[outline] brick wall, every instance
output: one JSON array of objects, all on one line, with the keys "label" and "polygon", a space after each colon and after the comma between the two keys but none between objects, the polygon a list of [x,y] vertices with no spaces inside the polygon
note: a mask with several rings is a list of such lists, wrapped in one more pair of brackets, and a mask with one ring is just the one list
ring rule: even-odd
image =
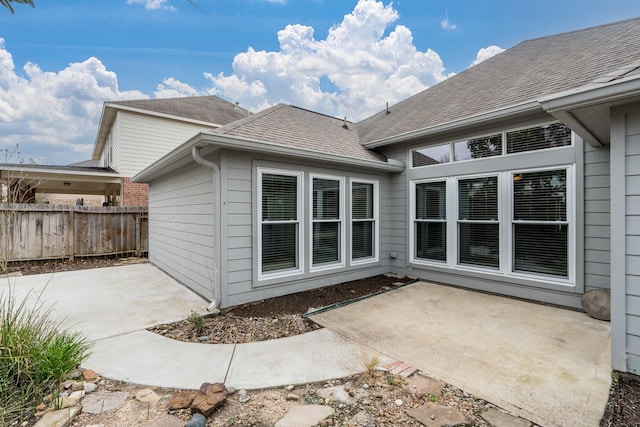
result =
[{"label": "brick wall", "polygon": [[122,178],[121,193],[121,206],[137,206],[148,207],[148,184],[144,183],[132,183],[129,178]]}]

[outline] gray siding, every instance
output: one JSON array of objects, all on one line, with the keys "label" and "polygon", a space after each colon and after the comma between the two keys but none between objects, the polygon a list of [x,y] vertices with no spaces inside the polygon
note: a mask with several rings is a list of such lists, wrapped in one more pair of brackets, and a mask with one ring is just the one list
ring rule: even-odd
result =
[{"label": "gray siding", "polygon": [[585,291],[596,288],[610,288],[610,162],[609,158],[610,154],[608,147],[600,148],[584,144],[584,250],[585,268],[584,277]]},{"label": "gray siding", "polygon": [[[393,174],[389,175],[389,192],[382,195],[384,209],[388,213],[382,225],[383,229],[382,235],[385,240],[388,249],[391,272],[405,274],[408,258],[407,252],[408,246],[408,231],[407,227],[408,215],[407,181],[406,170],[401,173]],[[391,147],[385,150],[385,155],[389,158],[405,161],[406,151],[405,147]]]},{"label": "gray siding", "polygon": [[[379,175],[332,169],[327,169],[325,165],[300,163],[277,158],[261,157],[254,157],[246,153],[225,151],[221,154],[222,194],[222,204],[221,221],[222,237],[221,270],[223,287],[222,292],[222,306],[226,307],[244,303],[373,276],[389,271],[388,231],[383,224],[389,217],[390,203],[382,196],[389,193],[388,178],[386,174]],[[310,173],[378,180],[380,187],[380,257],[379,262],[348,266],[322,271],[309,272],[308,267],[308,204],[309,198],[308,178]],[[304,194],[302,230],[304,234],[305,266],[304,274],[259,284],[256,277],[257,265],[257,239],[253,229],[257,229],[254,204],[256,200],[255,168],[263,167],[304,172],[303,182]],[[349,224],[346,220],[346,238],[349,239]]]},{"label": "gray siding", "polygon": [[176,279],[209,300],[214,298],[213,290],[215,265],[214,248],[214,218],[213,173],[210,169],[192,163],[187,166],[150,183],[149,200],[149,257],[150,261]]},{"label": "gray siding", "polygon": [[636,374],[640,373],[640,108],[636,108],[627,114],[626,119],[625,139],[626,145],[625,172],[626,193],[625,197],[626,235],[625,243],[626,251],[626,283],[627,363],[628,371]]}]

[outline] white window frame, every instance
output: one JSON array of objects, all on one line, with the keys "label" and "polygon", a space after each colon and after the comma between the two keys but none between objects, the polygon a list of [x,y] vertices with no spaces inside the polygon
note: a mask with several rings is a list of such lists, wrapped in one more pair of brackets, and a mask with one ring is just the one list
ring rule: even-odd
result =
[{"label": "white window frame", "polygon": [[[450,242],[449,244],[450,234],[449,230],[450,200],[450,180],[445,177],[439,178],[414,180],[410,182],[410,188],[411,194],[410,199],[411,221],[410,229],[411,231],[410,246],[410,259],[414,262],[422,264],[443,265],[447,264],[449,258]],[[432,259],[418,258],[416,252],[417,243],[416,238],[416,224],[418,220],[416,217],[417,202],[416,197],[416,187],[417,185],[431,182],[445,182],[445,203],[446,207],[445,212],[445,220],[444,220],[446,231],[446,250],[445,248],[446,257],[445,261],[434,260]],[[437,222],[435,221],[427,221],[430,222]]]},{"label": "white window frame", "polygon": [[[304,191],[303,187],[304,181],[302,172],[289,170],[265,168],[257,167],[257,233],[258,251],[257,249],[258,267],[258,280],[262,280],[286,277],[298,275],[304,272],[305,259],[304,242],[304,224],[303,220],[304,216],[303,207]],[[293,269],[280,270],[264,273],[262,267],[262,227],[264,223],[262,215],[262,178],[264,174],[280,175],[287,176],[294,176],[297,180],[297,219],[294,221],[275,221],[270,223],[296,223],[298,227],[297,232],[298,257],[297,268]]]},{"label": "white window frame", "polygon": [[[511,276],[539,280],[546,278],[550,278],[555,282],[571,284],[575,283],[576,228],[575,189],[575,165],[563,165],[557,166],[524,169],[516,169],[508,172],[509,186],[509,214],[508,235],[508,258],[505,265],[508,273]],[[566,279],[559,276],[547,275],[514,270],[515,254],[513,225],[516,223],[514,210],[513,195],[514,190],[513,177],[514,173],[530,173],[550,171],[554,170],[566,170],[566,211],[568,229],[567,232],[567,264],[568,274]]]},{"label": "white window frame", "polygon": [[[576,206],[576,195],[575,164],[558,165],[532,168],[517,168],[480,174],[451,176],[425,179],[410,180],[410,234],[409,245],[410,263],[419,266],[465,271],[525,279],[536,282],[572,287],[576,287],[576,223],[577,219]],[[514,263],[513,220],[514,216],[513,207],[513,173],[539,172],[566,169],[567,183],[567,199],[568,243],[568,277],[531,273],[532,272],[513,271]],[[458,181],[488,176],[498,176],[498,211],[500,255],[499,269],[458,263],[459,240],[458,231]],[[447,202],[446,214],[447,218],[447,258],[446,262],[417,258],[415,251],[416,244],[415,215],[416,198],[415,193],[415,184],[446,180]]]},{"label": "white window frame", "polygon": [[[309,174],[309,191],[310,195],[309,200],[309,237],[308,250],[310,262],[310,271],[313,272],[338,268],[345,267],[346,229],[345,210],[346,212],[345,203],[346,199],[345,190],[345,177],[332,175],[314,174]],[[339,260],[336,262],[319,264],[315,265],[313,262],[313,226],[316,222],[320,223],[327,222],[337,222],[339,225],[339,237],[340,241],[339,248]],[[313,216],[313,184],[315,178],[338,181],[340,194],[339,200],[340,206],[338,220],[315,220]]]},{"label": "white window frame", "polygon": [[[379,180],[360,179],[352,178],[349,185],[349,198],[350,202],[349,225],[350,231],[349,239],[350,265],[357,265],[375,263],[379,261],[380,234],[379,207]],[[361,220],[354,220],[353,215],[353,184],[357,184],[355,183],[373,184],[373,219],[365,221],[373,221],[374,242],[373,253],[372,257],[353,259],[353,223]]]}]

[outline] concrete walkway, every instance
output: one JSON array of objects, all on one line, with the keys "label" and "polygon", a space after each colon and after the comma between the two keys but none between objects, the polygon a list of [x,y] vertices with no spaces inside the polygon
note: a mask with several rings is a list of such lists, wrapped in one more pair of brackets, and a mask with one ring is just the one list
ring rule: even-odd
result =
[{"label": "concrete walkway", "polygon": [[63,322],[64,326],[85,333],[93,343],[92,354],[84,364],[107,378],[154,386],[196,389],[204,382],[221,382],[236,388],[254,389],[314,382],[357,374],[364,370],[364,364],[375,355],[384,363],[393,361],[328,329],[288,338],[247,344],[227,345],[195,344],[177,341],[146,331],[149,326],[186,319],[192,311],[204,314],[207,302],[150,264],[137,264],[116,267],[7,278],[0,279],[0,292],[11,292],[19,302],[27,296],[29,305],[42,304],[42,308],[51,308],[52,317]]},{"label": "concrete walkway", "polygon": [[610,360],[609,323],[592,319],[583,313],[450,287],[420,282],[334,310],[313,316],[312,320],[361,344],[417,367],[426,374],[456,386],[515,414],[544,426],[598,426],[608,398],[611,371]]}]

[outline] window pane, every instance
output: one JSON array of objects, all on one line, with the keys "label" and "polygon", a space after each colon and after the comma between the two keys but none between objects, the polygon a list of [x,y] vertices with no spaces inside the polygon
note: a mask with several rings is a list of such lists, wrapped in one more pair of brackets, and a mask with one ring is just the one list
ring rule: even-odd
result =
[{"label": "window pane", "polygon": [[416,219],[446,219],[446,184],[443,180],[439,182],[433,182],[416,184]]},{"label": "window pane", "polygon": [[297,253],[297,244],[298,240],[296,223],[288,223],[284,224],[262,224],[262,272],[267,272],[286,269],[293,269],[298,266]]},{"label": "window pane", "polygon": [[450,162],[451,156],[449,143],[441,145],[435,146],[414,150],[412,152],[412,166],[415,167],[431,165]]},{"label": "window pane", "polygon": [[454,145],[454,160],[457,161],[498,156],[502,154],[502,134],[498,134],[489,136],[472,139],[465,141],[456,142]]},{"label": "window pane", "polygon": [[499,268],[499,224],[473,223],[459,223],[459,263]]},{"label": "window pane", "polygon": [[529,173],[513,173],[514,187],[514,219],[519,220],[542,221],[566,221],[567,217],[566,196],[566,170],[556,170],[552,171],[548,171]]},{"label": "window pane", "polygon": [[313,263],[314,265],[326,263],[337,262],[340,260],[339,238],[340,230],[340,224],[337,222],[322,222],[313,224]]},{"label": "window pane", "polygon": [[507,154],[516,153],[571,145],[571,132],[569,128],[561,123],[556,123],[547,125],[534,127],[511,132],[507,132]]},{"label": "window pane", "polygon": [[262,174],[262,217],[263,221],[272,221],[297,220],[297,194],[298,196],[297,185],[297,176],[266,174]]},{"label": "window pane", "polygon": [[352,258],[355,259],[374,257],[374,221],[359,221],[352,223]]},{"label": "window pane", "polygon": [[418,258],[442,261],[446,261],[446,222],[416,222],[416,257]]},{"label": "window pane", "polygon": [[514,224],[514,270],[568,277],[568,226],[555,224],[551,225],[529,224]]},{"label": "window pane", "polygon": [[339,219],[340,213],[340,182],[336,180],[313,178],[313,219]]},{"label": "window pane", "polygon": [[459,203],[459,220],[470,220],[479,221],[498,220],[498,199],[497,188],[498,180],[496,176],[491,177],[486,177],[460,180],[458,181]]},{"label": "window pane", "polygon": [[369,183],[352,183],[352,219],[373,219],[374,212],[373,211],[373,184]]}]

